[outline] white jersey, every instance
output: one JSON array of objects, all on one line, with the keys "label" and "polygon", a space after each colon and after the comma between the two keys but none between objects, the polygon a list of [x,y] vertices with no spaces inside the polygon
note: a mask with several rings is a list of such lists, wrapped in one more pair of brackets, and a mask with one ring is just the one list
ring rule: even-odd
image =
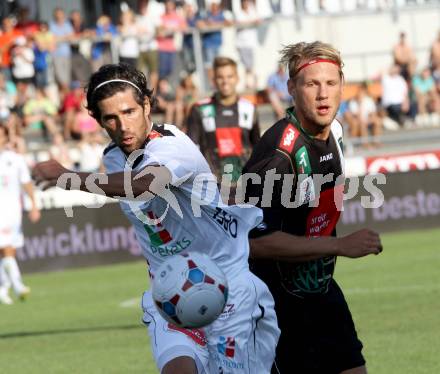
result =
[{"label": "white jersey", "polygon": [[[164,198],[157,196],[148,201],[138,202],[123,200],[119,203],[123,211],[134,226],[139,243],[150,266],[150,272],[154,274],[155,270],[167,257],[178,253],[197,252],[205,253],[215,261],[229,277],[237,275],[248,269],[248,257],[249,253],[248,232],[262,221],[262,213],[260,209],[252,206],[228,206],[222,203],[216,182],[206,161],[196,145],[182,132],[173,125],[154,125],[143,150],[142,155],[134,164],[133,171],[139,171],[149,165],[163,165],[171,172],[172,176],[170,191],[176,199],[177,209],[170,207],[166,211],[168,204]],[[108,173],[122,172],[126,166],[127,158],[121,149],[112,143],[104,152],[104,164]],[[154,224],[146,223],[141,217],[146,216],[151,219],[162,217],[161,221]],[[208,205],[199,205],[202,196],[206,196],[203,201]],[[175,208],[176,204],[170,204]]]},{"label": "white jersey", "polygon": [[9,208],[14,210],[18,209],[21,211],[22,204],[21,203],[21,197],[22,185],[31,181],[30,173],[25,161],[24,157],[10,150],[0,151],[0,203],[4,211],[10,212]]},{"label": "white jersey", "polygon": [[22,211],[22,184],[27,183],[31,181],[29,170],[23,157],[15,152],[3,149],[0,153],[0,205],[2,208],[3,214],[0,215],[0,248],[6,246],[21,247],[23,244],[23,237],[21,229]]}]

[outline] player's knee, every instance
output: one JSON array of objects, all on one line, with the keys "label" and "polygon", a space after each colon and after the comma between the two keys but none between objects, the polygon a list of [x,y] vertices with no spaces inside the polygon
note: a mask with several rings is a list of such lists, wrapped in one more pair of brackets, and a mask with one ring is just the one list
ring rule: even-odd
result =
[{"label": "player's knee", "polygon": [[193,358],[186,356],[181,356],[176,358],[175,358],[168,362],[162,369],[161,374],[198,374],[196,364]]}]

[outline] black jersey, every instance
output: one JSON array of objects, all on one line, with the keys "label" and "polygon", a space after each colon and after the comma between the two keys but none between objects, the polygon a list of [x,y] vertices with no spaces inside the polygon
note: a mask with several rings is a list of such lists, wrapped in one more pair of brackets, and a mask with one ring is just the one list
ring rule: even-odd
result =
[{"label": "black jersey", "polygon": [[[246,183],[246,199],[259,198],[258,206],[264,210],[264,223],[251,232],[251,238],[261,236],[277,230],[295,235],[311,237],[334,235],[342,204],[344,180],[343,175],[342,128],[338,121],[332,122],[330,137],[326,140],[314,139],[306,134],[295,117],[294,110],[290,109],[286,118],[279,121],[265,132],[244,169],[244,173],[256,173],[263,179],[261,184]],[[253,260],[251,264],[252,270],[269,284],[273,282],[280,282],[289,293],[302,297],[308,294],[326,293],[334,271],[336,258],[331,256],[307,262],[298,263],[270,260]],[[272,196],[267,196],[269,189],[264,187],[264,181],[273,172],[281,175],[281,179],[274,182]]]},{"label": "black jersey", "polygon": [[228,164],[233,166],[231,176],[234,183],[240,176],[244,165],[251,153],[253,146],[260,140],[260,133],[257,114],[255,106],[249,101],[243,98],[239,98],[237,102],[229,106],[224,106],[213,97],[199,101],[192,108],[189,116],[187,120],[187,135],[197,144],[207,160],[213,172],[217,177],[220,183],[224,170],[224,166]]}]

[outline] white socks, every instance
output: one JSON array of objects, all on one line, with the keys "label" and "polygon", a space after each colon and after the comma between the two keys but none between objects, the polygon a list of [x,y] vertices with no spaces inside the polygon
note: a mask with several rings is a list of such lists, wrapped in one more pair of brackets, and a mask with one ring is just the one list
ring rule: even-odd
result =
[{"label": "white socks", "polygon": [[0,258],[0,297],[3,298],[8,296],[8,292],[11,285],[8,274],[7,273],[4,265],[3,258]]},{"label": "white socks", "polygon": [[3,290],[5,287],[7,291],[12,284],[13,291],[19,296],[23,291],[26,288],[22,282],[21,275],[18,265],[15,258],[9,256],[7,257],[3,257],[0,262],[0,292],[4,292]]}]

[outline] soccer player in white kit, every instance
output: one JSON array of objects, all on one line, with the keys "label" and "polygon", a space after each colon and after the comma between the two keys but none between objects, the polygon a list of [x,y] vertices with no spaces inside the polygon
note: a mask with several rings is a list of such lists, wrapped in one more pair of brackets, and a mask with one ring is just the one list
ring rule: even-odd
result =
[{"label": "soccer player in white kit", "polygon": [[12,287],[16,295],[23,300],[30,292],[30,288],[23,284],[20,271],[15,258],[16,249],[22,247],[24,242],[22,228],[22,189],[26,192],[30,198],[32,206],[28,216],[33,223],[40,218],[40,213],[36,205],[30,173],[23,157],[15,152],[7,149],[8,137],[8,132],[6,126],[0,125],[0,204],[2,211],[0,215],[0,303],[5,304],[12,304],[12,300],[9,295],[9,288]]},{"label": "soccer player in white kit", "polygon": [[227,206],[221,202],[220,195],[208,165],[195,144],[173,125],[153,125],[149,116],[154,99],[143,74],[125,64],[104,66],[91,77],[87,91],[87,102],[90,113],[108,133],[113,142],[103,151],[106,174],[72,173],[67,184],[66,173],[71,173],[54,160],[36,165],[33,175],[38,183],[45,182],[45,188],[59,184],[59,176],[64,176],[63,188],[87,191],[121,198],[120,206],[135,228],[138,241],[149,264],[150,276],[154,276],[155,270],[169,256],[179,253],[201,252],[211,257],[227,276],[229,289],[227,307],[215,322],[203,329],[182,329],[168,323],[160,316],[154,305],[149,290],[142,297],[143,321],[147,324],[155,361],[162,374],[231,373],[264,374],[270,372],[279,335],[273,299],[266,285],[248,270],[248,231],[260,223],[262,216],[260,209],[252,207]]}]

